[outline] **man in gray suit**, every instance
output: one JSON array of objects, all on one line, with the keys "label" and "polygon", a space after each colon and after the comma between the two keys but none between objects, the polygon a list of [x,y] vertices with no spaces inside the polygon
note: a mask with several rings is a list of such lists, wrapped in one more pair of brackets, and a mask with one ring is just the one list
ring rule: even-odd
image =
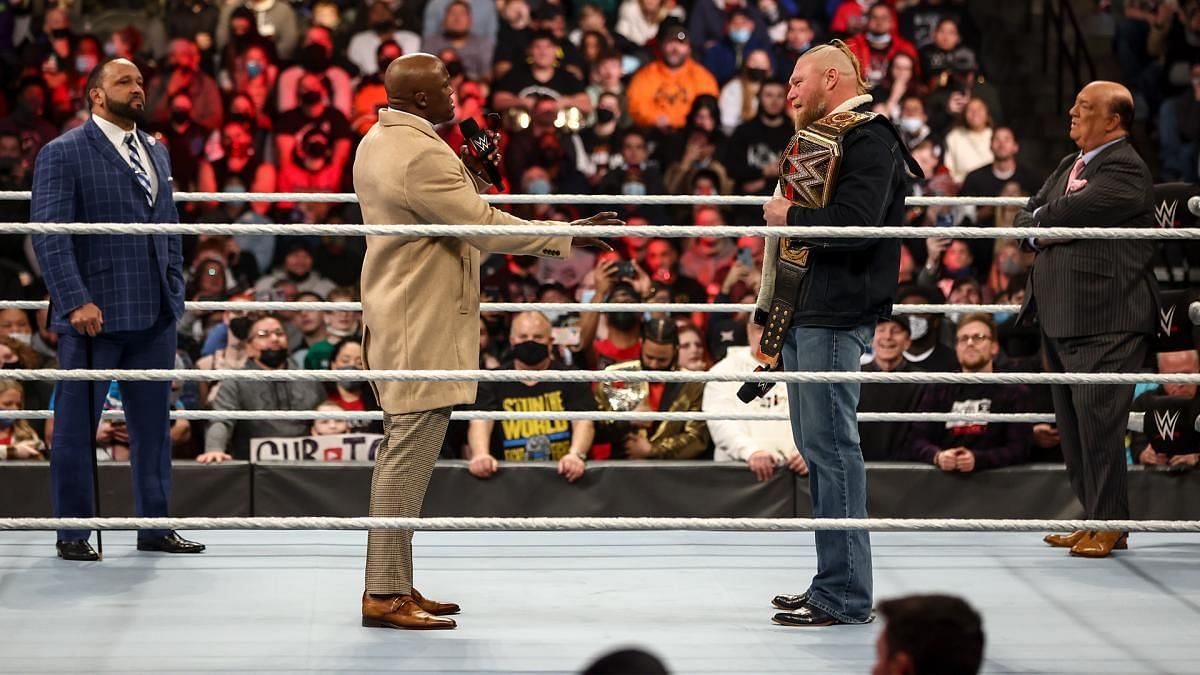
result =
[{"label": "man in gray suit", "polygon": [[[1028,281],[1022,318],[1039,315],[1046,363],[1050,372],[1114,373],[1139,371],[1146,363],[1158,303],[1151,263],[1156,244],[1148,240],[1031,239],[1026,244],[1039,252]],[[1128,89],[1113,82],[1092,82],[1082,89],[1070,111],[1070,136],[1080,151],[1066,157],[1014,221],[1016,227],[1153,227],[1153,184],[1150,172],[1128,139],[1134,108]],[[1124,436],[1134,385],[1051,385],[1057,424],[1072,486],[1089,519],[1129,519]],[[1072,556],[1105,557],[1115,548],[1127,548],[1127,533],[1078,531],[1046,536],[1048,545],[1070,548]]]}]

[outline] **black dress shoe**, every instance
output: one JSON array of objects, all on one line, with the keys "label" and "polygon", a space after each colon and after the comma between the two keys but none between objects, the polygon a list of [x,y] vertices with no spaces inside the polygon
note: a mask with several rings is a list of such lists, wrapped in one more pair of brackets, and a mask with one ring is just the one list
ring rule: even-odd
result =
[{"label": "black dress shoe", "polygon": [[796,611],[803,607],[807,604],[809,597],[809,591],[796,595],[778,595],[773,598],[772,603],[775,608],[791,611]]},{"label": "black dress shoe", "polygon": [[98,561],[100,557],[87,540],[68,540],[56,542],[57,556],[65,560],[80,561]]},{"label": "black dress shoe", "polygon": [[172,531],[169,535],[158,537],[138,540],[137,547],[138,551],[157,551],[169,553],[199,553],[205,550],[205,545],[187,540],[179,536],[176,532]]},{"label": "black dress shoe", "polygon": [[[810,605],[806,605],[795,612],[789,613],[778,613],[772,618],[773,622],[779,625],[801,627],[822,627],[845,624],[847,623],[830,615],[823,611]],[[873,615],[869,621],[874,619]]]}]

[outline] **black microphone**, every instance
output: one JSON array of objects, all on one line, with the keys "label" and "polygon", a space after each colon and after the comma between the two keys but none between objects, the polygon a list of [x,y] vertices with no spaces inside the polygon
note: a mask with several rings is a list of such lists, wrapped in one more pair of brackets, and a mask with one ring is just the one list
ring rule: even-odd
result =
[{"label": "black microphone", "polygon": [[460,129],[466,139],[470,152],[475,156],[480,159],[491,183],[495,186],[502,187],[502,178],[498,169],[493,161],[487,157],[496,149],[489,137],[479,126],[473,118],[466,118],[460,124]]},{"label": "black microphone", "polygon": [[[737,393],[738,398],[744,403],[749,404],[755,399],[763,396],[769,392],[777,383],[769,382],[745,382],[739,389]],[[754,372],[772,372],[777,369],[772,366],[759,365]]]}]

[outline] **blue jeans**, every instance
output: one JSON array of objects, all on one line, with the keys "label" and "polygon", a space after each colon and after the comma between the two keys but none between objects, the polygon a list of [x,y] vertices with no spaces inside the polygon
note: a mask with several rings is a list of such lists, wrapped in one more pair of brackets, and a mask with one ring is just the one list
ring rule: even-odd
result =
[{"label": "blue jeans", "polygon": [[[789,383],[787,387],[794,440],[809,466],[809,479],[813,516],[819,518],[866,518],[866,477],[856,416],[861,386],[856,383]],[[817,572],[809,588],[809,604],[846,623],[864,623],[872,618],[872,566],[869,532],[861,531],[819,531],[815,533]],[[835,329],[795,326],[786,335],[782,353],[785,370],[791,372],[822,371],[859,372],[860,358],[873,336],[875,326],[861,326],[851,329]]]}]

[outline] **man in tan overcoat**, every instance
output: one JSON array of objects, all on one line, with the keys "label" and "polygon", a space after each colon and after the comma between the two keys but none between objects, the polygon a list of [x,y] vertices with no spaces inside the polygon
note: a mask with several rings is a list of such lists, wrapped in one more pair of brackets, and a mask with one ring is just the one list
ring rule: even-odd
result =
[{"label": "man in tan overcoat", "polygon": [[[474,369],[478,367],[479,273],[481,251],[566,258],[573,246],[609,247],[597,239],[562,237],[423,237],[369,236],[361,279],[364,325],[364,366],[370,369]],[[487,187],[482,160],[463,151],[457,156],[435,132],[434,125],[453,120],[452,85],[442,61],[428,54],[411,54],[395,60],[384,73],[388,104],[359,146],[352,175],[365,223],[386,224],[564,225],[553,221],[528,222],[489,206],[478,194]],[[377,454],[371,485],[370,515],[376,517],[417,517],[444,438],[452,406],[475,401],[475,382],[373,382],[384,416],[385,440]],[[363,613],[363,626],[417,629],[455,628],[455,622],[445,616],[459,612],[458,605],[427,600],[412,585],[411,530],[373,530],[369,533]],[[601,213],[571,225],[621,225],[615,213]]]}]

